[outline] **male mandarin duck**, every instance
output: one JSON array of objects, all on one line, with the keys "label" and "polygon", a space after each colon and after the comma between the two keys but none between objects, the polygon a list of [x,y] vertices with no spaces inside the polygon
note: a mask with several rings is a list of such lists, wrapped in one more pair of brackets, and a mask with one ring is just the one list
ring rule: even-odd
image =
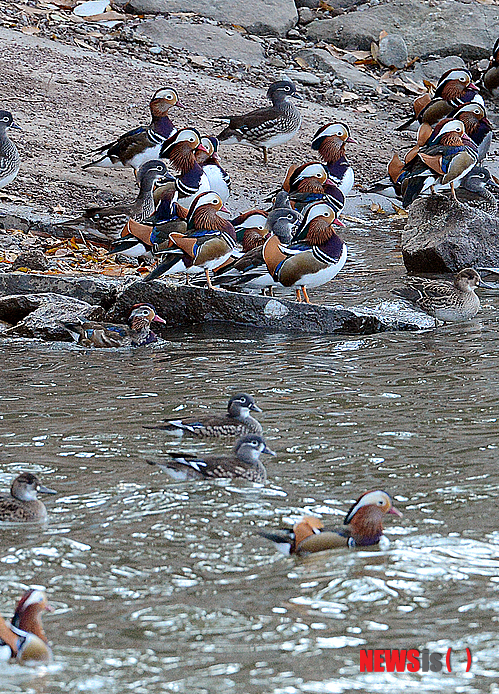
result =
[{"label": "male mandarin duck", "polygon": [[48,603],[44,592],[38,589],[29,589],[23,596],[17,606],[12,622],[8,625],[0,616],[0,660],[5,661],[15,658],[19,663],[36,662],[51,662],[52,654],[42,623],[42,612],[54,610]]},{"label": "male mandarin duck", "polygon": [[499,38],[495,43],[489,65],[487,69],[483,75],[482,80],[484,86],[492,96],[496,98],[499,97]]},{"label": "male mandarin duck", "polygon": [[271,210],[268,214],[264,231],[265,236],[259,236],[259,242],[254,238],[255,244],[253,248],[249,249],[240,257],[218,268],[214,272],[213,284],[229,288],[243,286],[249,289],[257,289],[264,293],[268,289],[272,295],[273,288],[278,285],[268,272],[263,256],[263,246],[268,238],[272,235],[276,235],[283,244],[291,243],[292,235],[296,225],[301,219],[301,215],[289,207],[278,207]]},{"label": "male mandarin duck", "polygon": [[274,281],[286,287],[295,287],[297,301],[301,301],[301,290],[305,302],[310,303],[306,287],[317,287],[333,279],[344,266],[347,256],[347,248],[344,242],[338,237],[333,228],[335,224],[343,226],[337,219],[335,210],[326,203],[318,202],[308,207],[300,226],[294,236],[292,245],[288,246],[282,245],[278,237],[274,235],[267,240],[263,248],[263,256],[268,270]]},{"label": "male mandarin duck", "polygon": [[447,116],[452,110],[472,101],[479,89],[472,82],[471,73],[466,68],[450,69],[442,75],[438,83],[433,97],[427,94],[417,98],[414,103],[414,116],[400,126],[395,129],[399,131],[405,130],[416,121],[433,125]]},{"label": "male mandarin duck", "polygon": [[257,209],[253,209],[240,214],[231,221],[236,232],[236,239],[242,246],[244,253],[259,245],[263,245],[265,235],[268,233],[267,224],[268,213]]},{"label": "male mandarin duck", "polygon": [[180,452],[167,453],[171,460],[164,462],[147,461],[152,465],[157,465],[163,469],[174,479],[178,481],[207,479],[226,478],[230,479],[241,478],[263,485],[266,481],[266,468],[260,460],[260,454],[277,455],[266,444],[262,436],[257,434],[247,434],[237,441],[232,455],[208,455],[201,458],[193,454]]},{"label": "male mandarin duck", "polygon": [[89,232],[90,236],[110,242],[117,240],[124,224],[130,219],[142,222],[154,213],[155,206],[153,192],[155,185],[159,182],[163,183],[165,179],[176,180],[167,171],[166,162],[159,160],[151,160],[141,165],[138,170],[136,176],[139,187],[139,194],[133,203],[88,208],[81,216],[61,222],[56,225],[71,228],[83,225]]},{"label": "male mandarin duck", "polygon": [[[149,252],[158,252],[158,247],[169,240],[169,234],[173,232],[185,233],[187,229],[187,224],[185,220],[188,211],[177,203],[178,193],[176,189],[174,177],[170,176],[173,186],[167,187],[165,184],[161,199],[155,211],[143,223],[130,217],[121,231],[121,238],[117,239],[110,247],[109,254],[118,253],[131,257],[140,257]],[[166,179],[165,175],[162,180]]]},{"label": "male mandarin duck", "polygon": [[263,150],[264,164],[268,164],[268,149],[287,143],[298,131],[301,124],[301,115],[299,111],[288,99],[290,97],[301,98],[296,92],[296,87],[291,81],[283,80],[271,84],[267,92],[267,97],[272,103],[271,107],[261,108],[239,116],[231,116],[228,120],[228,126],[217,136],[219,141],[229,144],[241,144],[250,146]]},{"label": "male mandarin duck", "polygon": [[201,135],[195,128],[185,128],[178,131],[164,143],[160,154],[161,158],[168,158],[171,164],[178,174],[176,181],[176,186],[179,196],[179,202],[185,207],[189,207],[197,195],[211,189],[208,177],[196,159],[196,151],[204,152],[205,148],[201,143]]},{"label": "male mandarin duck", "polygon": [[397,183],[401,188],[403,206],[407,207],[421,194],[427,190],[437,191],[450,189],[452,195],[455,199],[455,189],[459,186],[461,181],[473,168],[477,162],[477,147],[466,135],[464,125],[461,121],[451,120],[446,122],[442,126],[418,152],[416,157],[406,164],[397,179]]},{"label": "male mandarin duck", "polygon": [[309,205],[315,202],[324,201],[330,204],[338,212],[342,211],[345,201],[345,196],[336,185],[329,177],[326,167],[322,164],[317,162],[310,162],[299,166],[290,168],[283,184],[283,189],[289,192],[289,199],[292,206],[295,210],[301,212]]},{"label": "male mandarin duck", "polygon": [[155,279],[167,273],[183,272],[196,274],[204,270],[209,289],[213,289],[209,272],[223,264],[230,256],[236,246],[236,234],[234,228],[230,222],[218,215],[218,211],[227,211],[219,195],[210,191],[197,196],[191,204],[187,218],[187,234],[171,233],[169,237],[171,245],[171,249],[166,249],[158,266],[146,277],[145,282]]},{"label": "male mandarin duck", "polygon": [[252,396],[245,393],[239,393],[232,396],[228,401],[227,414],[223,416],[219,415],[214,415],[167,420],[157,425],[149,426],[143,428],[165,430],[179,436],[186,435],[198,437],[210,437],[239,436],[252,433],[261,434],[262,428],[259,422],[252,416],[250,412],[263,412]]},{"label": "male mandarin duck", "polygon": [[313,137],[311,144],[312,149],[316,150],[325,162],[329,177],[346,197],[352,190],[354,183],[354,172],[345,155],[345,148],[346,144],[356,142],[351,138],[349,129],[347,125],[342,123],[328,123],[317,130]]},{"label": "male mandarin duck", "polygon": [[37,475],[29,472],[22,473],[13,480],[9,494],[0,494],[0,521],[9,522],[45,522],[47,518],[47,512],[44,504],[37,498],[37,494],[56,494],[57,492],[42,485]]},{"label": "male mandarin duck", "polygon": [[391,514],[402,518],[402,513],[393,506],[392,499],[386,492],[379,490],[365,492],[351,507],[346,515],[342,526],[329,528],[324,526],[323,522],[318,518],[311,516],[306,516],[296,523],[292,530],[283,528],[283,534],[274,532],[258,531],[260,535],[272,541],[278,550],[285,555],[313,553],[336,548],[370,546],[379,544],[382,537],[385,545],[389,541],[384,535],[382,522],[384,514]]},{"label": "male mandarin duck", "polygon": [[451,119],[461,120],[465,127],[465,131],[469,138],[477,145],[478,151],[478,163],[482,162],[486,156],[490,148],[493,137],[493,126],[487,118],[483,101],[480,96],[480,98],[462,106],[450,115]]},{"label": "male mandarin duck", "polygon": [[142,303],[133,306],[128,319],[128,325],[94,321],[72,322],[63,322],[64,326],[80,346],[100,348],[137,347],[148,345],[157,341],[157,336],[151,329],[152,322],[167,323],[164,319],[157,315],[154,307],[150,304]]},{"label": "male mandarin duck", "polygon": [[9,128],[16,129],[22,129],[14,121],[12,114],[8,111],[4,110],[0,110],[0,189],[2,189],[14,180],[18,174],[20,166],[20,156],[17,148],[8,136],[7,132]]},{"label": "male mandarin duck", "polygon": [[100,167],[126,167],[130,166],[137,170],[143,163],[152,159],[158,159],[163,143],[176,132],[168,114],[170,108],[176,105],[181,106],[175,89],[169,87],[157,90],[150,103],[152,119],[150,126],[141,126],[124,134],[111,143],[102,146],[92,151],[99,154],[99,158],[81,167],[84,169],[95,166]]},{"label": "male mandarin duck", "polygon": [[214,136],[202,136],[201,141],[202,149],[197,149],[195,153],[197,162],[202,166],[204,172],[208,178],[211,190],[218,193],[225,204],[230,196],[231,188],[231,182],[229,174],[224,170],[220,164],[220,157],[218,153],[219,145],[218,139]]},{"label": "male mandarin duck", "polygon": [[408,301],[430,315],[435,319],[435,325],[438,321],[447,322],[457,322],[468,321],[475,317],[480,309],[480,301],[474,290],[479,286],[488,286],[482,281],[478,272],[471,268],[467,268],[457,273],[453,282],[416,277],[405,277],[405,286],[394,290],[393,294]]}]

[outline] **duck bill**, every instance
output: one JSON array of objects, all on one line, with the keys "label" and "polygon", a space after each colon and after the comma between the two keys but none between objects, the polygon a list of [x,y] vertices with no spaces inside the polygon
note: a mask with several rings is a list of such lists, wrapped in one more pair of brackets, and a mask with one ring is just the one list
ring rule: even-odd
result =
[{"label": "duck bill", "polygon": [[350,143],[352,143],[357,144],[358,142],[353,138],[349,136],[346,140],[345,142]]},{"label": "duck bill", "polygon": [[263,410],[255,403],[252,403],[249,409],[256,412],[260,412],[260,414]]},{"label": "duck bill", "polygon": [[153,317],[153,322],[158,322],[164,324],[166,324],[166,320],[159,316],[160,315],[155,315],[154,319]]},{"label": "duck bill", "polygon": [[180,101],[178,99],[175,105],[178,107],[182,108],[186,108],[186,106]]},{"label": "duck bill", "polygon": [[201,151],[207,153],[205,154],[209,154],[207,149],[201,144],[199,144],[196,149],[196,151]]},{"label": "duck bill", "polygon": [[22,130],[22,128],[18,125],[16,123],[12,123],[10,126],[11,129],[15,129]]},{"label": "duck bill", "polygon": [[48,603],[47,603],[44,608],[46,610],[44,611],[53,612],[55,611],[55,608],[51,605]]},{"label": "duck bill", "polygon": [[220,207],[220,212],[230,213],[229,212],[229,210],[224,206],[226,205],[222,205],[221,209]]},{"label": "duck bill", "polygon": [[388,512],[388,514],[391,514],[401,518],[403,517],[403,513],[401,512],[396,508],[392,506]]},{"label": "duck bill", "polygon": [[271,456],[276,456],[276,453],[266,445],[262,452],[266,454],[273,455]]},{"label": "duck bill", "polygon": [[333,224],[334,224],[341,227],[346,227],[346,226],[340,219],[336,218],[335,219],[333,222]]},{"label": "duck bill", "polygon": [[57,494],[57,491],[41,485],[37,490],[38,493],[51,494]]}]

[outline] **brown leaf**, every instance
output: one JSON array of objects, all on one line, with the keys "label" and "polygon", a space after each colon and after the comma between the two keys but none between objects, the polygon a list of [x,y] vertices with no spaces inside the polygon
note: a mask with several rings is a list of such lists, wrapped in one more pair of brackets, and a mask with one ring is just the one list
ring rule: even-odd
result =
[{"label": "brown leaf", "polygon": [[372,202],[370,206],[370,210],[375,213],[378,214],[383,214],[385,213],[382,207],[378,203]]},{"label": "brown leaf", "polygon": [[397,216],[402,217],[408,217],[408,213],[406,210],[392,202],[392,206],[395,211]]},{"label": "brown leaf", "polygon": [[114,21],[122,21],[122,22],[126,21],[127,17],[125,14],[111,11],[100,14],[88,16],[85,17],[85,21],[88,22]]},{"label": "brown leaf", "polygon": [[388,32],[384,30],[382,30],[379,35],[379,41],[385,37],[388,36]]},{"label": "brown leaf", "polygon": [[379,46],[375,42],[371,42],[371,50],[370,48],[371,55],[375,61],[376,60],[377,60],[379,53]]},{"label": "brown leaf", "polygon": [[300,56],[296,56],[295,55],[294,60],[300,67],[305,69],[309,67],[309,65],[305,59]]},{"label": "brown leaf", "polygon": [[22,33],[29,35],[34,35],[40,32],[39,28],[35,26],[23,26],[21,29]]}]

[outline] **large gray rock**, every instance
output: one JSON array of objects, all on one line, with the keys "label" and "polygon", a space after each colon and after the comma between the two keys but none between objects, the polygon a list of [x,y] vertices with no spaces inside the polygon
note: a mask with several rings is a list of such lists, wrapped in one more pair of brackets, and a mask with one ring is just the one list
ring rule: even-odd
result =
[{"label": "large gray rock", "polygon": [[230,34],[223,28],[208,23],[198,24],[157,18],[141,23],[136,30],[136,34],[150,39],[161,46],[170,46],[186,50],[191,53],[213,58],[223,57],[239,61],[249,65],[257,65],[263,62],[264,58],[263,49],[259,43],[244,38],[235,30]]},{"label": "large gray rock", "polygon": [[127,9],[140,14],[162,14],[178,12],[192,12],[225,23],[237,24],[244,27],[251,33],[262,35],[278,35],[282,36],[297,23],[298,18],[295,4],[293,0],[254,0],[250,3],[238,2],[230,2],[226,0],[130,0],[127,5]]},{"label": "large gray rock", "polygon": [[381,30],[402,35],[407,45],[410,55],[424,57],[433,54],[444,56],[459,54],[465,60],[473,60],[489,57],[494,38],[499,34],[499,13],[496,5],[486,5],[475,3],[468,5],[452,0],[434,3],[432,8],[422,0],[399,0],[370,7],[364,10],[345,14],[331,19],[317,20],[307,26],[307,37],[315,41],[324,40],[345,49],[356,49],[369,50],[372,41],[377,41]]},{"label": "large gray rock", "polygon": [[167,322],[167,326],[162,326],[161,335],[168,336],[168,327],[175,328],[194,325],[207,325],[218,322],[247,327],[306,333],[341,334],[369,334],[386,331],[403,330],[413,330],[430,327],[434,323],[417,311],[410,311],[403,314],[397,311],[393,313],[359,308],[349,309],[312,304],[308,305],[280,298],[270,298],[248,294],[207,290],[186,286],[170,286],[159,280],[148,283],[139,281],[126,287],[119,295],[116,304],[108,314],[107,319],[114,322],[123,322],[128,315],[131,305],[142,302],[152,303],[158,312]]},{"label": "large gray rock", "polygon": [[442,58],[417,63],[411,76],[416,81],[422,83],[424,79],[435,82],[436,84],[443,73],[451,69],[461,68],[465,68],[466,64],[460,56],[453,55]]},{"label": "large gray rock", "polygon": [[371,92],[379,87],[378,81],[366,73],[344,61],[333,56],[326,49],[303,49],[298,52],[297,56],[306,61],[310,68],[327,73],[333,74],[346,83],[350,89],[364,89]]},{"label": "large gray rock", "polygon": [[441,272],[456,272],[466,267],[499,266],[499,219],[474,208],[455,202],[450,196],[434,195],[417,199],[410,207],[407,223],[402,233],[401,243],[404,262],[407,270],[426,273]]},{"label": "large gray rock", "polygon": [[0,298],[0,320],[11,325],[1,333],[3,337],[24,337],[51,340],[73,341],[73,339],[64,327],[61,321],[72,321],[83,319],[98,320],[103,317],[104,311],[101,306],[93,306],[85,302],[69,297],[52,293],[43,294],[25,294],[5,296]]},{"label": "large gray rock", "polygon": [[383,65],[387,67],[394,67],[400,69],[406,65],[408,60],[408,49],[403,37],[397,34],[389,34],[381,39],[379,43],[378,61]]},{"label": "large gray rock", "polygon": [[110,308],[116,299],[117,287],[121,284],[118,280],[101,276],[40,275],[28,273],[0,273],[0,296],[15,294],[37,294],[50,292],[72,297],[88,303],[101,305],[106,310]]}]

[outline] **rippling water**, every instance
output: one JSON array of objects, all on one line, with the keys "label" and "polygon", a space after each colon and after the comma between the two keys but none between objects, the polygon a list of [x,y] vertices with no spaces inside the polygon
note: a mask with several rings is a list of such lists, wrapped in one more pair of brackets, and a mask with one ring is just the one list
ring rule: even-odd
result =
[{"label": "rippling water", "polygon": [[[24,585],[44,585],[56,612],[44,618],[55,656],[54,667],[35,670],[10,666],[0,671],[0,691],[45,694],[88,692],[284,694],[354,692],[497,692],[499,636],[498,414],[499,348],[496,296],[482,292],[484,309],[475,322],[418,333],[389,333],[366,337],[309,337],[219,329],[175,334],[156,348],[102,352],[22,341],[1,344],[4,377],[0,405],[0,487],[5,490],[19,470],[35,470],[59,495],[48,498],[48,526],[0,526],[0,612],[8,616]],[[229,443],[180,441],[164,432],[144,430],[141,425],[203,408],[224,409],[229,394],[237,390],[253,392],[264,411],[260,421],[277,458],[266,461],[270,480],[266,488],[236,483],[173,483],[162,471],[145,463],[179,447],[197,451],[228,449]],[[389,550],[336,551],[288,560],[255,533],[260,528],[292,523],[304,510],[340,521],[356,496],[373,487],[389,491],[405,514],[402,520],[389,516],[386,524],[391,543]],[[394,234],[373,230],[347,230],[352,258],[342,278],[312,297],[347,305],[390,301],[389,287],[403,272]],[[359,673],[359,649],[418,648],[443,653],[453,647],[453,673]],[[473,653],[472,671],[465,673],[465,647]]]}]

